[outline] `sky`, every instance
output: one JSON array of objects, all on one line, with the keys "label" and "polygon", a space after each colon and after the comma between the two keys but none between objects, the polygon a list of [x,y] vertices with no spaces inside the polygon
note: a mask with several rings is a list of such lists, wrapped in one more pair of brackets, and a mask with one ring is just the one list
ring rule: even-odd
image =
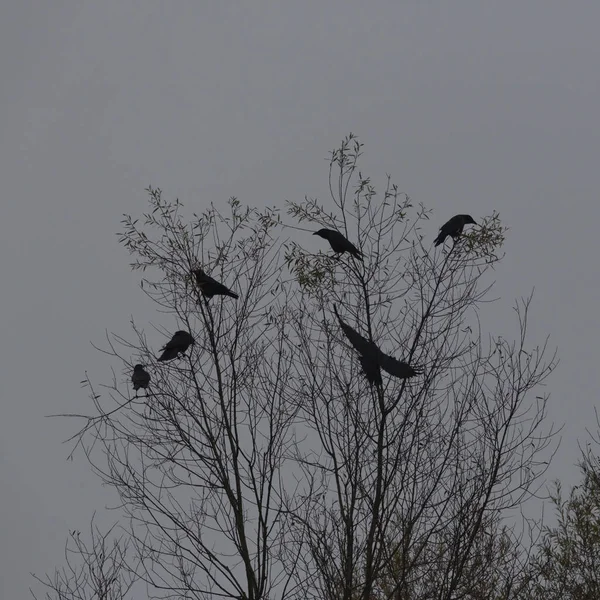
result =
[{"label": "sky", "polygon": [[435,211],[424,233],[434,238],[440,225],[453,214],[467,212],[477,219],[497,211],[507,228],[506,257],[496,271],[498,303],[487,315],[486,328],[500,335],[512,322],[512,302],[535,289],[531,328],[532,339],[557,345],[561,363],[548,382],[551,421],[564,425],[561,446],[549,474],[570,485],[577,482],[578,443],[587,441],[586,428],[593,428],[600,384],[598,352],[600,277],[598,242],[600,171],[600,38],[600,3],[593,1],[369,1],[246,2],[126,0],[26,0],[1,3],[0,14],[0,270],[3,280],[0,315],[0,597],[26,598],[32,571],[40,575],[61,564],[68,529],[85,529],[93,512],[115,502],[110,491],[101,487],[81,457],[67,462],[68,447],[62,443],[74,431],[76,423],[45,415],[89,409],[88,393],[79,386],[87,370],[97,381],[110,376],[108,363],[89,343],[101,344],[106,331],[127,333],[132,314],[142,325],[158,321],[157,312],[138,288],[139,276],[130,272],[128,254],[116,241],[123,212],[139,215],[146,209],[145,187],[153,185],[197,212],[212,202],[221,207],[231,195],[253,206],[273,205],[310,196],[327,200],[327,155],[350,130],[365,144],[363,168],[381,188],[390,172],[401,190]]}]

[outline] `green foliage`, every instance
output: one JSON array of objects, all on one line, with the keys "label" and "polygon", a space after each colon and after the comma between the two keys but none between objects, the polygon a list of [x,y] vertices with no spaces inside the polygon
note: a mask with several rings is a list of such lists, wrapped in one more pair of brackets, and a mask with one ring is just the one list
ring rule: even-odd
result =
[{"label": "green foliage", "polygon": [[553,527],[547,527],[539,552],[535,559],[532,592],[533,597],[554,600],[597,600],[600,596],[600,460],[589,453],[580,466],[583,477],[583,482],[572,489],[567,499],[563,497],[560,481],[556,483],[550,498],[557,517],[557,524]]},{"label": "green foliage", "polygon": [[285,246],[285,262],[288,269],[295,277],[300,287],[306,291],[315,293],[324,287],[329,287],[335,284],[335,259],[322,253],[315,255],[308,253],[296,243],[292,242]]},{"label": "green foliage", "polygon": [[467,252],[476,254],[486,258],[488,263],[496,262],[499,258],[498,251],[503,245],[505,240],[505,235],[508,230],[501,222],[498,213],[494,211],[492,215],[478,220],[478,226],[471,231],[462,235],[462,245]]},{"label": "green foliage", "polygon": [[[232,262],[230,255],[235,248],[237,255],[256,256],[270,243],[272,231],[280,221],[278,209],[267,207],[261,211],[251,207],[244,207],[235,196],[228,200],[229,214],[223,214],[212,205],[200,214],[193,213],[191,221],[183,213],[184,204],[179,200],[171,201],[163,199],[161,188],[148,187],[150,210],[140,220],[126,214],[122,220],[123,231],[117,234],[119,241],[136,259],[131,265],[132,269],[145,271],[149,267],[157,267],[167,276],[178,274],[182,265],[189,269],[194,266],[200,256],[204,263],[211,263],[213,268]],[[153,231],[156,235],[152,236],[148,233]]]}]

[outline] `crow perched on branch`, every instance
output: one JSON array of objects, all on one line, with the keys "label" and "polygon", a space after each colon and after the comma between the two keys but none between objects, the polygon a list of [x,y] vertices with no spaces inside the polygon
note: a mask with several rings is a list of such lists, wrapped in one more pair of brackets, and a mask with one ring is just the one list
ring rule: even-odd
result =
[{"label": "crow perched on branch", "polygon": [[218,282],[207,274],[201,269],[192,270],[193,276],[194,274],[198,286],[203,295],[210,299],[216,295],[228,296],[236,299],[240,298],[237,294],[233,292],[224,285]]},{"label": "crow perched on branch", "polygon": [[362,260],[362,253],[342,234],[338,231],[324,228],[312,234],[328,240],[334,252],[341,254],[348,252],[353,256]]},{"label": "crow perched on branch", "polygon": [[139,389],[147,389],[149,385],[151,378],[149,373],[145,371],[144,366],[140,364],[135,364],[134,369],[131,379],[136,396]]},{"label": "crow perched on branch", "polygon": [[163,362],[175,359],[180,353],[184,355],[190,345],[194,345],[194,340],[190,333],[181,330],[176,332],[171,339],[161,350],[163,351],[162,355],[157,360]]},{"label": "crow perched on branch", "polygon": [[470,215],[460,214],[453,217],[440,228],[440,232],[434,243],[435,246],[442,244],[449,235],[455,242],[462,232],[465,225],[470,224],[477,224]]},{"label": "crow perched on branch", "polygon": [[382,369],[391,375],[401,379],[409,378],[419,374],[420,370],[413,367],[404,361],[400,361],[393,357],[386,354],[379,349],[375,343],[369,341],[342,320],[334,304],[334,311],[342,329],[348,339],[355,349],[359,352],[361,365],[368,381],[372,384],[381,381],[381,374],[380,369]]}]

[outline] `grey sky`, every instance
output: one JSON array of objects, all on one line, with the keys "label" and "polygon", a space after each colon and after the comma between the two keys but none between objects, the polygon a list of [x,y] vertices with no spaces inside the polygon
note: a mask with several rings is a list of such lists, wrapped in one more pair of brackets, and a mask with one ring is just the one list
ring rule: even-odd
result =
[{"label": "grey sky", "polygon": [[2,410],[0,425],[0,598],[26,598],[30,570],[42,573],[60,563],[67,528],[85,528],[94,508],[102,509],[112,496],[98,485],[82,460],[66,463],[67,448],[61,444],[75,425],[43,418],[46,414],[87,409],[88,400],[78,384],[87,368],[97,381],[109,375],[106,362],[88,343],[102,341],[104,329],[125,332],[131,314],[142,324],[162,321],[137,288],[137,276],[129,273],[127,253],[115,241],[122,213],[146,210],[145,187],[152,183],[195,210],[235,195],[245,204],[274,204],[308,195],[327,199],[326,154],[351,130],[367,145],[363,166],[380,186],[389,171],[404,192],[436,210],[427,234],[433,239],[439,226],[457,211],[482,216],[497,210],[509,228],[505,260],[497,272],[499,304],[486,324],[500,334],[511,316],[512,299],[536,288],[532,334],[540,343],[548,333],[559,346],[562,363],[551,381],[551,418],[568,424],[551,474],[573,484],[578,440],[592,424],[600,379],[597,350],[600,265],[598,258],[600,122],[599,113],[600,3],[547,0],[488,2],[360,2],[356,0],[285,2],[203,2],[23,0],[0,7],[0,180],[1,184],[0,261],[2,276],[0,375]]}]

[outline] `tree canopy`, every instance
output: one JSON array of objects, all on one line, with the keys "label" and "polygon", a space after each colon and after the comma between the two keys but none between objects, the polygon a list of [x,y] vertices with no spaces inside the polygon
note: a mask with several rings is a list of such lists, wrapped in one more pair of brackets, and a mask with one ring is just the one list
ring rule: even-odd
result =
[{"label": "tree canopy", "polygon": [[[557,363],[546,342],[529,342],[530,296],[515,303],[515,338],[491,331],[480,318],[481,306],[492,300],[493,268],[501,260],[505,229],[497,214],[476,216],[477,224],[435,248],[428,224],[433,214],[421,204],[415,204],[388,176],[380,192],[359,168],[362,146],[352,134],[330,155],[329,200],[288,201],[284,207],[250,208],[231,197],[225,212],[213,206],[187,216],[180,200],[167,201],[159,188],[148,188],[150,210],[140,218],[125,216],[119,239],[131,255],[133,272],[141,277],[141,289],[157,306],[156,332],[133,321],[130,334],[110,335],[103,350],[121,364],[123,377],[115,376],[100,395],[95,382],[87,380],[93,408],[73,437],[73,452],[83,451],[96,474],[119,494],[128,559],[123,562],[122,574],[144,583],[153,597],[340,600],[492,598],[498,589],[512,589],[521,572],[518,537],[502,525],[540,486],[554,447],[554,429],[547,421],[547,395],[541,387]],[[315,244],[314,231],[335,230],[357,251],[350,253]],[[163,363],[158,358],[158,346],[183,331],[194,341]],[[135,364],[144,365],[152,378],[145,395],[137,397],[130,385]],[[52,579],[48,598],[77,598],[58,594],[58,579]],[[91,577],[82,587],[93,591],[97,578]],[[451,215],[434,216],[440,226]]]}]

